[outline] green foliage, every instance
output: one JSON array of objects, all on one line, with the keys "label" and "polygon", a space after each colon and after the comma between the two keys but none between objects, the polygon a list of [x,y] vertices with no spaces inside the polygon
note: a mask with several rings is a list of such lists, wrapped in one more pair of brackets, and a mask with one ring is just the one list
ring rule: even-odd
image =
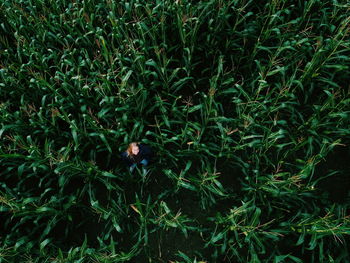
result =
[{"label": "green foliage", "polygon": [[[198,1],[181,0],[171,1],[126,1],[92,0],[84,1],[0,0],[0,178],[0,262],[256,262],[349,262],[349,174],[350,114],[349,79],[350,72],[349,1],[293,1],[224,1],[220,0]],[[156,153],[156,159],[146,177],[138,170],[130,176],[118,156],[132,140],[147,143]]]}]

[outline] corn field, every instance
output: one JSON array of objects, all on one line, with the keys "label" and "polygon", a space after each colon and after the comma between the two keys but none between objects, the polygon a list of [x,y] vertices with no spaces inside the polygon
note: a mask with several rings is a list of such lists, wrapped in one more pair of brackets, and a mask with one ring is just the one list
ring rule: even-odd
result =
[{"label": "corn field", "polygon": [[[237,0],[161,0],[148,1],[132,0],[0,0],[0,262],[61,263],[164,262],[168,263],[263,262],[350,262],[350,4],[349,0],[267,1]],[[156,154],[155,162],[150,165],[150,172],[144,177],[138,169],[131,175],[119,157],[131,141],[139,141],[150,146]]]}]

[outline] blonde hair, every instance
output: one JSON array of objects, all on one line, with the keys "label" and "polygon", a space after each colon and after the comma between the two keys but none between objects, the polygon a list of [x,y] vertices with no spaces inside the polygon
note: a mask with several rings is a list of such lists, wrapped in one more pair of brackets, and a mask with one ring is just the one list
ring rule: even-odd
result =
[{"label": "blonde hair", "polygon": [[126,149],[127,156],[133,155],[132,152],[132,147],[137,146],[141,143],[138,142],[133,142],[129,144],[127,150]]}]

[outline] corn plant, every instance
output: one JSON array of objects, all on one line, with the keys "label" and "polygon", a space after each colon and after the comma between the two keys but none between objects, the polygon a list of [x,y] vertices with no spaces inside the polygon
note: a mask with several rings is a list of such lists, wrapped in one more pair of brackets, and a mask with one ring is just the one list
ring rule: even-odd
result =
[{"label": "corn plant", "polygon": [[[349,75],[350,71],[349,4],[346,0],[330,1],[313,0],[292,2],[284,0],[256,1],[247,0],[169,1],[118,1],[100,0],[78,1],[0,0],[0,220],[0,262],[314,262],[349,262],[349,168],[350,121]],[[154,151],[155,157],[146,176],[137,168],[132,175],[119,157],[132,140],[148,144]]]}]

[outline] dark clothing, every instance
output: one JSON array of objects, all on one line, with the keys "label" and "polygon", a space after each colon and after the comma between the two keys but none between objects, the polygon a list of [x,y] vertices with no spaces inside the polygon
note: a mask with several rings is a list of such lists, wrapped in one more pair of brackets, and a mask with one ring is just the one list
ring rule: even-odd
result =
[{"label": "dark clothing", "polygon": [[143,144],[140,144],[138,145],[139,149],[139,153],[136,155],[131,155],[127,156],[127,152],[123,152],[120,154],[122,159],[125,163],[127,165],[130,167],[131,166],[134,164],[138,164],[144,159],[146,159],[149,163],[153,157],[153,152],[151,148],[147,145]]}]

